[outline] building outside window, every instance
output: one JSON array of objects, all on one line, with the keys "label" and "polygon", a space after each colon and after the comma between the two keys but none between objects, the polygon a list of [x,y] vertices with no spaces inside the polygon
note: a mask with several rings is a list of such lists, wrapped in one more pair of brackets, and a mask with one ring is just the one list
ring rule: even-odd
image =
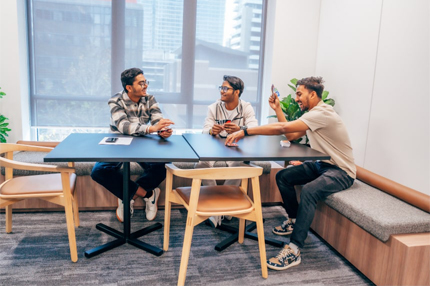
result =
[{"label": "building outside window", "polygon": [[[221,84],[223,75],[236,75],[244,80],[245,88],[242,98],[252,104],[259,120],[261,105],[260,84],[261,80],[262,40],[264,36],[264,0],[199,0],[195,1],[175,0],[126,0],[123,10],[107,0],[27,0],[29,37],[31,92],[31,120],[33,140],[61,140],[72,132],[107,132],[111,114],[107,102],[114,92],[121,92],[120,74],[112,74],[112,59],[116,59],[114,51],[123,55],[122,70],[131,67],[141,67],[150,83],[148,91],[156,96],[166,118],[173,119],[176,129],[197,129],[202,128],[208,105],[220,97],[217,87]],[[113,40],[112,28],[125,27],[116,33],[124,37],[124,43]],[[122,26],[117,21],[117,13],[124,13],[124,22]]]}]

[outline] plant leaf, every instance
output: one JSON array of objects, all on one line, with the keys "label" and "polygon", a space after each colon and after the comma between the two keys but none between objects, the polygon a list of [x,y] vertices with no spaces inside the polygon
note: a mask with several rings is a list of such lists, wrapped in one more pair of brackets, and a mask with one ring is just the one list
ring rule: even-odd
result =
[{"label": "plant leaf", "polygon": [[294,78],[289,81],[295,85],[293,86],[297,86],[298,79],[296,78]]},{"label": "plant leaf", "polygon": [[0,132],[0,142],[2,143],[6,143],[6,139]]},{"label": "plant leaf", "polygon": [[334,106],[335,104],[335,100],[330,98],[331,99],[325,99],[324,102],[325,103],[329,105]]},{"label": "plant leaf", "polygon": [[296,92],[296,87],[292,85],[288,84],[288,86]]},{"label": "plant leaf", "polygon": [[329,94],[329,92],[327,91],[323,91],[322,95],[322,99],[325,100]]}]

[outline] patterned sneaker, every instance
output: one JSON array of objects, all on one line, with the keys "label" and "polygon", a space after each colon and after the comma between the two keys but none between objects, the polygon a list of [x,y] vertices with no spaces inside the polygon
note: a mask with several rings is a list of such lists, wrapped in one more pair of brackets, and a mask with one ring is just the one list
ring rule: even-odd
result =
[{"label": "patterned sneaker", "polygon": [[222,217],[220,216],[213,216],[208,219],[209,224],[214,228],[216,228],[216,227],[221,225],[222,221]]},{"label": "patterned sneaker", "polygon": [[[123,221],[124,215],[123,217],[124,211],[124,207],[122,202],[123,201],[118,198],[118,206],[116,212],[116,216],[119,222],[120,220],[121,224]],[[131,216],[129,217],[132,217],[134,212],[134,205],[135,201],[133,200],[131,200],[130,203],[130,212]]]},{"label": "patterned sneaker", "polygon": [[277,256],[267,260],[267,264],[268,268],[275,270],[284,270],[294,266],[296,266],[301,263],[300,251],[299,249],[297,254],[294,253],[294,252],[287,244],[279,253]]},{"label": "patterned sneaker", "polygon": [[160,189],[159,188],[155,188],[153,191],[153,195],[151,197],[142,199],[145,201],[146,205],[145,211],[147,220],[151,221],[155,219],[156,215],[157,215],[158,207],[157,203],[159,198],[160,193]]},{"label": "patterned sneaker", "polygon": [[294,226],[294,224],[290,218],[283,222],[281,226],[274,227],[272,230],[273,233],[277,235],[289,235],[293,232]]}]

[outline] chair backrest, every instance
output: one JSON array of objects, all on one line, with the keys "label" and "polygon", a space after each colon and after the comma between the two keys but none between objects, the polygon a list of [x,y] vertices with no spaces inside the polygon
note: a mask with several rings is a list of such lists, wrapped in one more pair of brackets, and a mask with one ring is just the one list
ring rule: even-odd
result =
[{"label": "chair backrest", "polygon": [[20,151],[48,152],[50,152],[54,148],[26,145],[7,143],[0,143],[0,154],[5,154],[4,158],[0,156],[0,166],[5,168],[5,179],[8,180],[13,177],[13,169],[30,170],[34,170],[50,172],[64,172],[73,173],[75,168],[71,168],[73,164],[71,165],[69,164],[70,167],[60,167],[53,165],[43,165],[13,161],[13,152]]},{"label": "chair backrest", "polygon": [[263,172],[263,168],[259,166],[254,165],[234,167],[216,168],[189,169],[180,169],[172,164],[166,164],[166,168],[174,175],[180,177],[194,179],[199,179],[203,180],[208,179],[222,180],[239,179],[244,179],[256,177],[260,176]]}]

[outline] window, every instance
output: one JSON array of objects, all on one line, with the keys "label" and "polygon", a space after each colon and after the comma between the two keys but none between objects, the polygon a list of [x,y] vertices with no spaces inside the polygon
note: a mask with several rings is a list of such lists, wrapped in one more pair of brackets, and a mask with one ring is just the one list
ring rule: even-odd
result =
[{"label": "window", "polygon": [[61,140],[71,132],[104,132],[108,130],[110,115],[107,100],[115,93],[121,91],[120,72],[126,68],[141,67],[150,83],[149,92],[155,95],[162,108],[165,117],[173,120],[177,129],[202,128],[208,105],[219,98],[218,86],[222,83],[223,74],[234,75],[243,79],[245,88],[242,99],[252,103],[259,120],[261,105],[260,87],[262,51],[260,39],[264,39],[264,0],[199,0],[195,1],[175,0],[131,0],[117,1],[95,0],[89,1],[57,0],[28,0],[31,90],[31,122],[34,140]]}]

